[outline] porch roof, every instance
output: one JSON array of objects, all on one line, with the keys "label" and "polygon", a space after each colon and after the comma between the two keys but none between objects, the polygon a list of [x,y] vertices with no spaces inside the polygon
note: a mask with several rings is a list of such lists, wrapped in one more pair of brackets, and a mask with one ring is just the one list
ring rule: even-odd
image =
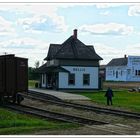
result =
[{"label": "porch roof", "polygon": [[65,69],[60,66],[53,66],[47,67],[46,62],[45,64],[38,68],[36,72],[39,73],[51,73],[64,72],[68,72],[69,74],[69,71]]}]

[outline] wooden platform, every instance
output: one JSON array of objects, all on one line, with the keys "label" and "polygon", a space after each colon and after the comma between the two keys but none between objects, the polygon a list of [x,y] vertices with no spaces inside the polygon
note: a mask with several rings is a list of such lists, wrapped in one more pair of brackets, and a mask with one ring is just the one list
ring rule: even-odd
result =
[{"label": "wooden platform", "polygon": [[84,96],[70,93],[59,91],[44,89],[32,88],[28,89],[30,90],[38,92],[41,92],[42,93],[51,95],[63,100],[91,100],[89,98]]}]

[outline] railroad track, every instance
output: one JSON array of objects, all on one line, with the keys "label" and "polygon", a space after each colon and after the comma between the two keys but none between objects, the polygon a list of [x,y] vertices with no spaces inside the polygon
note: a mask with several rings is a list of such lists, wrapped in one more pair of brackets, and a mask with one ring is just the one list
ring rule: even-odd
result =
[{"label": "railroad track", "polygon": [[83,126],[83,124],[86,125],[98,125],[109,124],[108,122],[98,121],[94,120],[81,117],[70,115],[60,113],[52,112],[54,111],[49,111],[33,107],[22,105],[12,104],[10,103],[3,106],[12,110],[24,113],[33,115],[43,118],[45,118],[53,120],[57,120],[67,122],[82,124]]},{"label": "railroad track", "polygon": [[37,116],[42,118],[46,118],[48,119],[61,121],[65,122],[76,123],[82,125],[87,128],[89,128],[97,133],[96,131],[100,131],[102,135],[133,135],[138,133],[137,128],[135,131],[135,128],[125,125],[118,124],[112,125],[106,122],[97,121],[83,118],[69,115],[57,113],[50,111],[48,111],[36,108],[23,105],[12,104],[8,104],[3,106],[11,110],[13,110],[19,112],[20,112]]},{"label": "railroad track", "polygon": [[72,103],[58,99],[57,98],[53,100],[51,96],[51,99],[50,96],[46,95],[46,94],[33,91],[29,90],[29,91],[28,95],[23,94],[23,96],[27,96],[25,97],[38,100],[45,102],[47,101],[48,102],[62,106],[69,107],[70,107],[83,110],[92,111],[99,113],[111,114],[120,116],[124,117],[128,117],[133,118],[140,119],[140,113],[134,113],[126,111],[117,110],[104,108],[94,106],[84,105],[76,103]]}]

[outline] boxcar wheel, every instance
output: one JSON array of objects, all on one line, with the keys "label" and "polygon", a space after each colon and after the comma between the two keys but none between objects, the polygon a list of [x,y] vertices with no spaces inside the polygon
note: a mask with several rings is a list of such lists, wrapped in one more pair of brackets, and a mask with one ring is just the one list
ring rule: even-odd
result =
[{"label": "boxcar wheel", "polygon": [[24,100],[23,96],[22,96],[19,94],[17,94],[17,103],[19,104]]}]

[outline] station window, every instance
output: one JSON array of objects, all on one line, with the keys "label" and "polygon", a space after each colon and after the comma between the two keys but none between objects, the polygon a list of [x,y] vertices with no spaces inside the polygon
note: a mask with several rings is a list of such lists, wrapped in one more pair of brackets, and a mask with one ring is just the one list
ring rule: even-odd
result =
[{"label": "station window", "polygon": [[69,74],[68,80],[68,84],[71,85],[75,85],[75,74]]},{"label": "station window", "polygon": [[88,74],[83,74],[83,85],[90,85],[90,75]]},{"label": "station window", "polygon": [[135,70],[135,74],[136,76],[140,76],[140,70]]},{"label": "station window", "polygon": [[45,74],[43,74],[42,77],[42,84],[45,84]]}]

